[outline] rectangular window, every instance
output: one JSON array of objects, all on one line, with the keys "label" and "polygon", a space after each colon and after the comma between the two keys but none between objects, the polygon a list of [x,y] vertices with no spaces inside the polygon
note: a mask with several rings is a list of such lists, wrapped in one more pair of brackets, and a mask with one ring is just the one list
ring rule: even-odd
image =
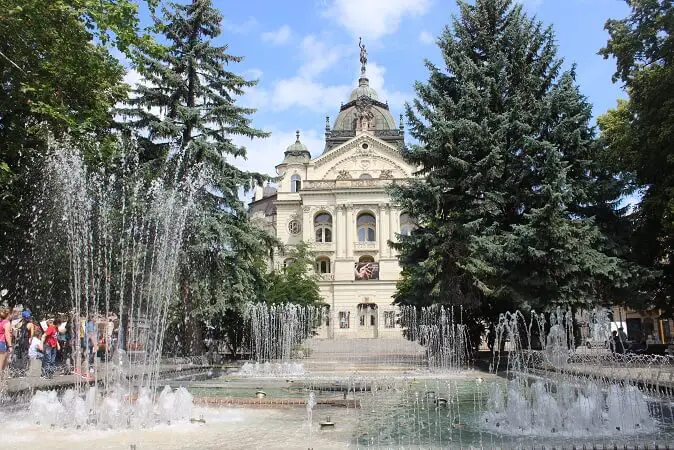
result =
[{"label": "rectangular window", "polygon": [[384,324],[385,328],[395,328],[395,311],[385,311],[384,314]]},{"label": "rectangular window", "polygon": [[376,316],[373,314],[371,314],[370,317],[370,324],[371,326],[375,326],[376,324]]},{"label": "rectangular window", "polygon": [[359,318],[359,324],[361,327],[365,326],[365,317],[364,315],[360,315]]},{"label": "rectangular window", "polygon": [[339,314],[339,325],[340,329],[346,329],[350,328],[350,312],[348,311],[340,311]]}]

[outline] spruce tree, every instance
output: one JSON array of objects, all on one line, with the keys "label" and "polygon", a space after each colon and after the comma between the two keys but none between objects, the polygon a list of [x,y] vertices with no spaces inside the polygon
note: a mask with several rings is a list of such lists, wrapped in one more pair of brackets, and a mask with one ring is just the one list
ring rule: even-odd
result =
[{"label": "spruce tree", "polygon": [[574,85],[574,71],[562,72],[552,29],[528,17],[512,0],[476,0],[474,5],[459,1],[460,14],[438,39],[445,66],[444,71],[428,61],[429,82],[416,84],[417,99],[406,109],[412,135],[421,143],[403,150],[407,161],[420,167],[421,178],[393,188],[393,196],[404,209],[418,218],[419,226],[410,236],[401,236],[398,245],[403,273],[395,301],[419,305],[431,303],[463,304],[478,308],[487,316],[509,308],[586,304],[595,300],[601,286],[617,283],[619,261],[606,236],[588,214],[601,210],[615,211],[615,198],[608,198],[606,186],[597,185],[600,175],[593,160],[596,146],[590,122],[590,107]]},{"label": "spruce tree", "polygon": [[255,110],[237,105],[236,98],[255,83],[227,69],[228,64],[240,62],[243,58],[227,54],[227,46],[214,45],[213,40],[220,35],[222,17],[209,0],[193,0],[189,5],[172,3],[163,12],[163,18],[156,20],[156,28],[166,40],[165,46],[136,54],[136,68],[144,80],[121,113],[127,120],[121,125],[133,129],[143,136],[144,161],[159,168],[168,168],[177,181],[198,168],[205,177],[205,185],[200,194],[198,208],[188,227],[189,231],[181,266],[181,304],[185,327],[184,341],[190,352],[198,352],[203,344],[202,334],[204,322],[237,303],[253,299],[266,287],[262,280],[266,267],[263,261],[266,247],[274,242],[248,220],[245,206],[239,198],[240,189],[248,190],[256,183],[263,182],[260,175],[239,170],[232,162],[235,158],[246,156],[246,149],[233,143],[232,136],[264,137],[268,134],[252,127],[250,116]]}]

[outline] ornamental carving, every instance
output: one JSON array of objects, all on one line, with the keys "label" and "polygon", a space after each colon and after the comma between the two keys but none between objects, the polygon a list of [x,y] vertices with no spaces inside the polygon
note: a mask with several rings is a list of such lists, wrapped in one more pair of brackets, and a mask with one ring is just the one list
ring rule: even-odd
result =
[{"label": "ornamental carving", "polygon": [[378,137],[394,137],[401,136],[402,138],[402,133],[398,130],[377,130],[373,133]]},{"label": "ornamental carving", "polygon": [[298,219],[294,218],[289,221],[288,226],[288,230],[291,235],[295,235],[299,234],[302,230],[301,222]]},{"label": "ornamental carving", "polygon": [[331,137],[335,138],[344,137],[355,137],[356,133],[355,134],[355,130],[332,130],[326,133],[330,138]]},{"label": "ornamental carving", "polygon": [[338,180],[347,180],[352,179],[352,177],[348,170],[340,170],[336,178]]},{"label": "ornamental carving", "polygon": [[384,169],[386,170],[382,170],[379,177],[381,179],[393,179],[393,175],[392,170],[388,169]]},{"label": "ornamental carving", "polygon": [[360,163],[361,168],[365,170],[369,168],[371,163],[371,161],[370,160],[364,159],[365,160],[361,160]]},{"label": "ornamental carving", "polygon": [[[401,154],[390,144],[384,144],[377,142],[365,135],[362,137],[342,144],[332,149],[328,152],[313,160],[314,166],[317,170],[326,165],[336,166],[341,164],[348,160],[353,156],[363,156],[367,155],[368,158],[375,158],[386,162],[402,173],[411,175],[413,168],[401,160]],[[324,179],[329,176],[332,170],[328,170],[323,177]],[[363,149],[363,143],[368,143],[368,149]]]},{"label": "ornamental carving", "polygon": [[357,130],[363,131],[367,131],[371,128],[374,128],[374,115],[372,112],[372,100],[368,97],[364,97],[357,98],[356,103],[356,111],[355,115],[356,121],[356,126]]}]

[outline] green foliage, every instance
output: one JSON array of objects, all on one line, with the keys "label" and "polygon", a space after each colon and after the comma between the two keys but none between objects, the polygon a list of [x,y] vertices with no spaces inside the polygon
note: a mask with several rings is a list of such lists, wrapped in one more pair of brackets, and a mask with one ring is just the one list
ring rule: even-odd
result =
[{"label": "green foliage", "polygon": [[398,303],[422,306],[435,303],[462,304],[491,317],[504,310],[516,307],[545,308],[593,303],[606,295],[608,287],[623,286],[625,279],[624,266],[619,257],[620,247],[604,232],[618,223],[621,214],[616,205],[623,186],[598,164],[593,130],[590,126],[591,108],[575,85],[574,70],[562,73],[552,30],[529,18],[510,0],[476,0],[474,5],[459,1],[460,14],[438,39],[445,66],[444,71],[428,61],[429,82],[416,84],[417,99],[406,108],[412,134],[421,144],[404,149],[404,157],[426,178],[393,187],[392,193],[403,209],[416,217],[420,227],[394,245],[400,251],[403,274],[395,299]]},{"label": "green foliage", "polygon": [[616,59],[617,69],[613,79],[622,81],[629,96],[629,101],[619,101],[617,108],[609,111],[598,120],[607,149],[607,161],[618,169],[633,177],[637,186],[642,189],[643,197],[633,218],[635,231],[632,243],[634,258],[640,263],[660,273],[647,288],[649,300],[645,305],[661,307],[670,314],[673,310],[672,299],[674,292],[674,96],[674,40],[672,33],[674,26],[674,5],[671,0],[628,0],[632,12],[626,19],[607,21],[606,25],[610,38],[600,54]]},{"label": "green foliage", "polygon": [[[114,104],[125,97],[127,88],[122,82],[124,69],[101,44],[105,34],[115,34],[114,42],[121,47],[134,40],[137,30],[136,6],[133,1],[65,0],[54,1],[28,0],[0,0],[0,78],[0,211],[0,246],[3,250],[3,258],[0,262],[0,279],[17,297],[11,301],[33,301],[29,293],[36,288],[25,271],[30,265],[31,252],[30,231],[33,207],[37,199],[36,186],[40,184],[42,166],[49,147],[47,140],[68,138],[81,143],[86,156],[94,165],[101,166],[110,163],[115,147],[106,135],[112,116],[111,111]],[[93,139],[103,143],[90,152],[86,142]],[[60,266],[60,262],[54,261],[54,266]]]},{"label": "green foliage", "polygon": [[233,163],[234,159],[246,157],[246,148],[233,143],[233,137],[261,138],[269,134],[250,126],[253,109],[238,106],[236,100],[246,88],[256,84],[227,69],[233,63],[240,62],[242,58],[227,53],[227,46],[216,46],[211,42],[220,34],[222,17],[209,0],[197,0],[187,4],[170,3],[153,28],[164,36],[166,44],[162,46],[136,48],[134,55],[135,67],[144,79],[126,105],[118,111],[126,120],[119,125],[148,136],[140,139],[142,147],[141,162],[161,169],[165,166],[178,182],[188,173],[199,171],[205,181],[197,197],[198,213],[189,221],[181,261],[181,294],[182,316],[185,321],[183,340],[191,352],[199,352],[203,341],[204,320],[216,320],[228,311],[235,310],[244,302],[257,300],[266,287],[265,276],[265,257],[277,243],[251,224],[244,204],[239,198],[240,189],[247,191],[264,180],[265,176],[240,170]]},{"label": "green foliage", "polygon": [[292,303],[302,305],[310,305],[317,304],[321,299],[317,282],[317,277],[312,268],[314,260],[313,256],[309,251],[308,245],[303,242],[291,249],[286,254],[286,261],[291,261],[281,270],[272,271],[269,277],[269,287],[265,296],[265,300],[270,303],[275,304]]}]

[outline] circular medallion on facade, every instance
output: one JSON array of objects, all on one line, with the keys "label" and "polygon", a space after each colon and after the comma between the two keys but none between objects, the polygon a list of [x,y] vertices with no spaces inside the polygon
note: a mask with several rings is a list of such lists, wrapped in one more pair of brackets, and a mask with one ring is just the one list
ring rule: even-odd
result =
[{"label": "circular medallion on facade", "polygon": [[292,235],[296,235],[300,233],[301,231],[301,225],[300,221],[296,219],[292,219],[288,224],[288,230]]}]

